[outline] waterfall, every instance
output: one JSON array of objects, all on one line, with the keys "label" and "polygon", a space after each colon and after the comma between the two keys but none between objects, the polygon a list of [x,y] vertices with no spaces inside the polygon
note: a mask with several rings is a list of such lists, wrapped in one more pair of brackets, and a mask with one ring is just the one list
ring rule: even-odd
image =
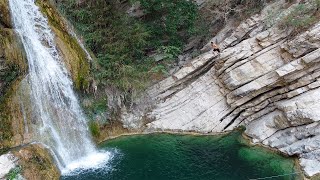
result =
[{"label": "waterfall", "polygon": [[94,166],[105,161],[110,158],[110,154],[103,152],[98,152],[91,140],[88,130],[86,120],[73,89],[73,84],[65,67],[62,58],[57,49],[54,39],[54,35],[48,24],[48,20],[41,12],[39,8],[35,4],[34,0],[10,0],[9,2],[14,26],[22,41],[28,59],[29,71],[30,96],[32,104],[32,120],[37,126],[36,140],[49,147],[57,161],[58,166],[62,172],[79,168]]}]

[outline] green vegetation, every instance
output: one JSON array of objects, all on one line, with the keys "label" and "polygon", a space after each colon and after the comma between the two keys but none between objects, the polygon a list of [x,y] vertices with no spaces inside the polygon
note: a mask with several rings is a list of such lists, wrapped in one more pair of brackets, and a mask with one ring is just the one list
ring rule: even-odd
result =
[{"label": "green vegetation", "polygon": [[264,6],[265,2],[273,1],[271,0],[220,0],[212,0],[207,3],[207,4],[203,9],[204,13],[209,17],[215,17],[215,19],[225,24],[228,20],[232,18],[232,19],[236,18],[241,21],[243,19],[247,18],[252,15],[259,12]]},{"label": "green vegetation", "polygon": [[56,41],[57,45],[64,57],[65,63],[69,71],[71,72],[71,76],[73,80],[75,88],[78,90],[84,91],[87,90],[90,84],[91,77],[90,70],[90,64],[88,60],[85,52],[79,44],[76,38],[72,36],[67,32],[69,32],[68,27],[58,11],[51,6],[50,0],[37,0],[36,3],[40,7],[42,12],[48,17],[49,23],[52,29],[56,36]]},{"label": "green vegetation", "polygon": [[142,21],[146,26],[147,29],[150,33],[151,37],[150,41],[149,46],[154,46],[159,47],[163,45],[175,46],[176,47],[181,47],[183,44],[191,34],[195,33],[195,23],[198,17],[198,10],[196,5],[190,1],[182,0],[135,0],[140,2],[141,6],[144,11],[144,16]]},{"label": "green vegetation", "polygon": [[9,147],[2,147],[4,148],[0,148],[0,155],[7,153],[9,151]]},{"label": "green vegetation", "polygon": [[16,69],[16,66],[9,66],[8,70],[9,69],[13,71],[12,72],[8,71],[7,70],[5,74],[7,77],[1,80],[5,82],[4,94],[0,98],[0,148],[4,149],[0,149],[0,154],[2,153],[1,152],[5,152],[7,147],[10,143],[11,139],[13,136],[12,121],[11,106],[14,106],[14,103],[12,102],[12,98],[14,94],[16,91],[18,82],[20,81],[19,76],[20,75],[18,69]]},{"label": "green vegetation", "polygon": [[9,180],[13,180],[17,179],[19,174],[20,174],[21,170],[21,167],[19,166],[16,167],[10,170],[8,174],[6,175],[6,179]]},{"label": "green vegetation", "polygon": [[305,4],[303,3],[296,6],[291,13],[290,13],[283,18],[279,25],[281,29],[292,28],[293,28],[293,33],[301,32],[301,31],[306,29],[310,27],[312,25],[317,22],[318,19],[320,14],[319,15],[320,0],[313,0],[309,2],[311,4]]},{"label": "green vegetation", "polygon": [[[101,0],[92,0],[80,2],[73,0],[68,1],[61,1],[57,4],[61,10],[75,26],[79,33],[83,36],[85,43],[97,57],[98,64],[94,69],[95,78],[100,84],[107,85],[111,85],[128,92],[139,89],[143,89],[152,78],[165,75],[167,66],[174,60],[181,50],[182,46],[191,35],[196,33],[195,23],[199,17],[196,6],[193,2],[185,0],[133,0],[131,3],[139,1],[143,10],[144,14],[141,18],[137,18],[129,17],[120,1],[113,0],[109,1]],[[165,61],[157,62],[149,55],[159,52],[162,54],[163,50],[166,55]]]},{"label": "green vegetation", "polygon": [[[98,115],[99,119],[99,122],[103,124],[107,124],[109,123],[104,113],[108,110],[107,101],[106,97],[100,97],[96,99],[97,98],[91,97],[87,97],[82,100],[82,104],[83,108],[84,109],[87,116],[90,120],[91,121],[95,121]],[[93,132],[92,134],[94,134]]]},{"label": "green vegetation", "polygon": [[3,82],[5,82],[5,86],[7,86],[13,82],[20,74],[19,70],[21,69],[16,65],[8,65],[8,70],[6,70],[3,76],[1,76],[0,80]]},{"label": "green vegetation", "polygon": [[103,98],[95,100],[91,103],[89,103],[91,104],[85,107],[86,110],[92,112],[90,113],[94,113],[90,115],[97,114],[103,112],[107,109],[107,100]]},{"label": "green vegetation", "polygon": [[[0,139],[1,143],[8,141],[10,141],[13,135],[12,131],[11,122],[8,116],[9,115],[1,115],[0,118]],[[3,109],[0,110],[3,111]],[[0,153],[2,151],[1,149]],[[6,148],[5,146],[4,148]]]},{"label": "green vegetation", "polygon": [[100,128],[99,124],[95,121],[91,120],[89,123],[89,129],[91,133],[92,136],[96,138],[99,138],[100,134]]}]

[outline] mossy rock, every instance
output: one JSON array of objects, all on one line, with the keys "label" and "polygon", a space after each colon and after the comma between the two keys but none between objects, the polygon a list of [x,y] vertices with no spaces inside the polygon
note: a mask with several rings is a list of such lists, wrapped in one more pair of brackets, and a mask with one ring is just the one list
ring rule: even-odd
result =
[{"label": "mossy rock", "polygon": [[33,144],[35,145],[30,145],[22,148],[13,152],[14,155],[19,159],[18,163],[21,168],[21,175],[26,179],[40,180],[45,179],[59,179],[60,175],[59,171],[54,162],[53,158],[43,146]]},{"label": "mossy rock", "polygon": [[0,149],[5,149],[21,143],[22,139],[21,135],[23,127],[23,118],[21,114],[20,109],[19,103],[16,96],[17,91],[20,86],[20,82],[26,74],[28,67],[25,53],[22,45],[17,34],[15,33],[13,29],[5,28],[0,28],[0,96]]},{"label": "mossy rock", "polygon": [[12,25],[10,16],[9,1],[7,0],[1,0],[0,3],[0,27],[12,28]]},{"label": "mossy rock", "polygon": [[19,73],[24,74],[26,73],[28,67],[25,52],[22,44],[18,36],[13,29],[4,28],[0,28],[0,58],[4,59],[6,65],[14,65],[19,67]]},{"label": "mossy rock", "polygon": [[[22,96],[18,93],[22,87],[21,86],[21,77],[17,78],[11,85],[4,97],[0,105],[0,149],[5,149],[9,147],[19,146],[20,145],[27,142],[24,136],[26,135],[25,128],[24,115],[26,118],[30,116],[30,113],[23,114],[21,110],[21,96],[27,99],[29,96],[25,92]],[[32,106],[28,106],[29,108]]]},{"label": "mossy rock", "polygon": [[86,53],[79,44],[76,38],[70,35],[66,21],[59,13],[56,9],[50,2],[49,0],[37,0],[37,4],[41,9],[44,14],[48,17],[49,23],[52,29],[56,36],[56,42],[59,50],[64,59],[66,65],[68,69],[71,74],[73,81],[77,90],[85,90],[89,86],[90,72],[90,63],[87,57]]}]

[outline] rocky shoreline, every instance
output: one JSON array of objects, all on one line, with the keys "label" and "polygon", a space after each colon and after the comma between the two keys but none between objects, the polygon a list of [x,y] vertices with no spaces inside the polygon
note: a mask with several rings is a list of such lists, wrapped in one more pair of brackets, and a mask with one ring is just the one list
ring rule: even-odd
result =
[{"label": "rocky shoreline", "polygon": [[[292,12],[301,2],[290,4],[283,0],[268,5],[261,13],[243,21],[239,26],[233,29],[229,36],[224,33],[230,30],[223,29],[212,41],[219,39],[219,43],[223,51],[219,54],[211,52],[208,44],[203,49],[203,53],[180,68],[169,77],[149,88],[146,94],[143,98],[136,100],[131,109],[123,107],[121,114],[121,127],[111,132],[109,138],[114,138],[125,135],[157,133],[166,133],[214,135],[229,132],[241,126],[246,126],[245,135],[255,144],[270,148],[290,156],[298,156],[300,165],[308,177],[312,176],[316,179],[320,172],[320,87],[320,21],[306,30],[289,36],[293,30],[292,27],[282,29],[277,26],[281,19]],[[0,72],[8,70],[8,62],[18,66],[21,73],[10,83],[0,81],[0,93],[10,88],[2,107],[5,111],[0,118],[8,127],[1,134],[0,149],[6,149],[28,143],[32,141],[32,132],[25,133],[25,124],[31,124],[30,119],[26,122],[20,109],[19,96],[19,87],[23,85],[27,67],[24,55],[18,42],[14,41],[14,33],[8,16],[0,15],[0,33],[9,33],[10,37],[0,34],[0,40],[5,43],[0,44]],[[66,62],[75,80],[78,75],[88,75],[89,67],[85,52],[77,53],[81,48],[75,39],[68,35],[68,30],[64,22],[54,23],[53,29],[58,35],[59,45],[71,44],[76,45],[76,49],[66,46],[64,53],[67,58]],[[59,17],[50,6],[47,1],[39,1],[53,23]],[[0,3],[1,12],[8,12],[6,0]],[[75,82],[77,87],[81,87],[86,82]],[[81,69],[78,65],[85,62],[85,68]],[[45,159],[50,159],[49,155],[41,153]],[[74,54],[78,55],[76,61],[72,58]],[[30,112],[26,112],[26,116],[30,118]],[[53,176],[57,176],[56,170]],[[201,6],[206,5],[201,2]]]},{"label": "rocky shoreline", "polygon": [[[319,111],[320,85],[319,81],[320,41],[320,26],[319,21],[305,31],[298,33],[293,33],[294,27],[280,28],[279,24],[283,18],[300,6],[313,6],[312,1],[305,3],[299,1],[290,5],[284,1],[277,1],[267,6],[259,14],[255,15],[241,23],[231,34],[219,43],[223,50],[220,54],[214,53],[206,46],[202,49],[209,51],[202,54],[164,80],[149,88],[147,95],[144,100],[138,101],[132,111],[124,110],[122,121],[125,127],[134,129],[145,128],[144,131],[193,131],[203,133],[213,133],[230,131],[240,126],[246,126],[245,134],[251,138],[253,143],[257,143],[274,148],[290,156],[299,156],[300,163],[307,176],[314,176],[320,172],[320,150]],[[146,123],[142,120],[146,117],[150,120]],[[272,18],[272,24],[267,23]]]}]

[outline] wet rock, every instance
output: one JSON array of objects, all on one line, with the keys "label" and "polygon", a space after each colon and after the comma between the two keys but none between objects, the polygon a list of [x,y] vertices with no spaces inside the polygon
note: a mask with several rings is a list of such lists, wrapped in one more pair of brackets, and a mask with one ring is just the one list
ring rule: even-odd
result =
[{"label": "wet rock", "polygon": [[0,28],[1,26],[7,28],[12,28],[11,18],[10,15],[10,11],[9,7],[8,0],[4,0],[0,1]]},{"label": "wet rock", "polygon": [[32,179],[36,180],[47,179],[59,179],[60,175],[60,173],[54,162],[52,157],[49,153],[47,149],[40,145],[37,145],[33,144],[35,145],[30,145],[20,148],[22,149],[15,150],[11,153],[18,159],[17,161],[17,165],[22,168],[21,169],[21,175],[26,179]]}]

